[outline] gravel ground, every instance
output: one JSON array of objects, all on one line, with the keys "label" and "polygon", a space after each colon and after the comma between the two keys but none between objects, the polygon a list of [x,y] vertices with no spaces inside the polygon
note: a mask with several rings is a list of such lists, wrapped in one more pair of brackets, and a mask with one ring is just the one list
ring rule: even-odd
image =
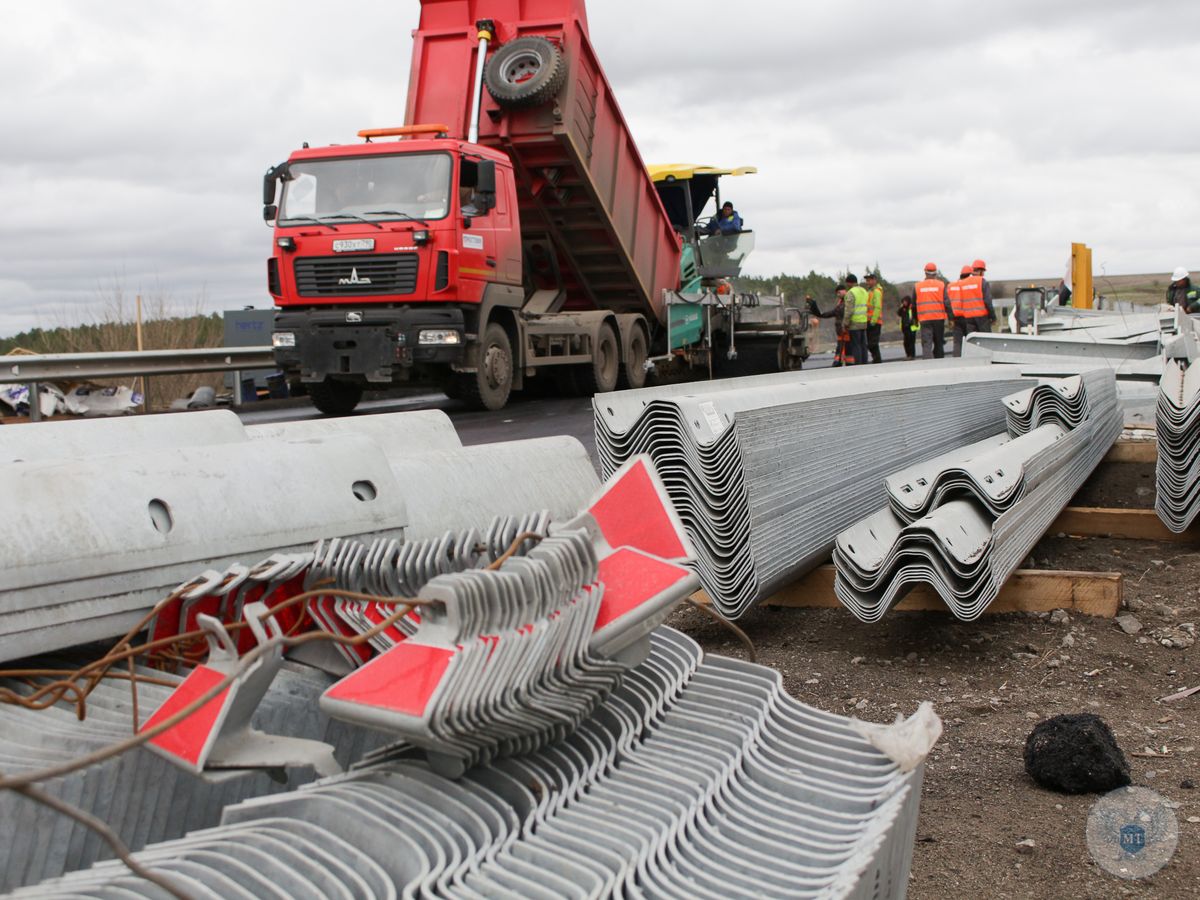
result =
[{"label": "gravel ground", "polygon": [[[1037,568],[1119,572],[1125,575],[1123,621],[1132,635],[1110,620],[1057,613],[986,616],[977,623],[959,623],[948,613],[892,613],[876,626],[861,625],[843,610],[759,609],[739,623],[754,641],[760,662],[781,670],[788,692],[804,702],[826,710],[883,723],[913,712],[921,700],[932,700],[946,727],[927,764],[910,891],[911,898],[990,897],[1200,897],[1200,787],[1200,719],[1200,694],[1167,704],[1157,698],[1200,684],[1200,657],[1194,634],[1200,619],[1200,551],[1182,544],[1048,537],[1034,549]],[[1037,722],[1058,713],[1095,712],[1107,721],[1130,762],[1134,785],[1151,788],[1177,806],[1180,842],[1171,864],[1149,879],[1127,882],[1108,874],[1090,859],[1084,829],[1095,795],[1063,796],[1038,787],[1024,772],[1022,753],[1025,738]],[[1140,464],[1111,464],[1083,489],[1075,504],[1143,507],[1151,504],[1135,490],[1146,483]],[[676,613],[669,623],[693,636],[709,651],[746,658],[744,648],[726,629],[689,608]]]}]

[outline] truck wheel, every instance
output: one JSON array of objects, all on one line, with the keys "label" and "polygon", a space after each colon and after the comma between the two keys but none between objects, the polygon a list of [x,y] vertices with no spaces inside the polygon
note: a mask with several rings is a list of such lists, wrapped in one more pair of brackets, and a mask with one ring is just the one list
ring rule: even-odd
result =
[{"label": "truck wheel", "polygon": [[456,393],[463,402],[476,409],[499,410],[505,406],[511,393],[513,378],[513,360],[510,340],[507,333],[498,322],[490,322],[484,331],[480,347],[477,371],[473,373],[463,373],[459,375]]},{"label": "truck wheel", "polygon": [[315,407],[325,415],[341,416],[351,413],[361,400],[363,392],[362,386],[354,383],[333,380],[327,378],[323,383],[312,383],[307,386],[308,393]]},{"label": "truck wheel", "polygon": [[567,68],[561,49],[544,37],[525,37],[513,40],[497,49],[485,68],[485,84],[490,94],[499,105],[510,108],[529,108],[545,104],[559,92],[567,76]]},{"label": "truck wheel", "polygon": [[644,387],[647,379],[647,371],[644,366],[648,355],[648,348],[645,332],[639,327],[635,326],[631,334],[625,358],[621,367],[618,387],[622,389],[636,389]]},{"label": "truck wheel", "polygon": [[610,392],[616,388],[620,366],[619,346],[616,334],[611,324],[606,322],[600,326],[593,344],[592,362],[588,365],[580,367],[580,386],[586,395]]}]

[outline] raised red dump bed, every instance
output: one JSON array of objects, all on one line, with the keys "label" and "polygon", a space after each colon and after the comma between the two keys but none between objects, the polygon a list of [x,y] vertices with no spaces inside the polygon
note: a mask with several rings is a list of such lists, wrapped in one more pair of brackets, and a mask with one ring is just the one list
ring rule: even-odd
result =
[{"label": "raised red dump bed", "polygon": [[421,22],[415,34],[405,124],[446,123],[453,138],[467,138],[477,49],[477,21],[493,20],[496,30],[490,54],[517,38],[539,35],[560,47],[567,72],[561,88],[551,100],[529,109],[504,108],[484,91],[478,143],[509,153],[516,171],[522,231],[527,255],[536,263],[537,244],[552,246],[568,293],[568,308],[639,312],[663,322],[662,290],[678,288],[681,248],[590,41],[584,0],[422,0]]}]

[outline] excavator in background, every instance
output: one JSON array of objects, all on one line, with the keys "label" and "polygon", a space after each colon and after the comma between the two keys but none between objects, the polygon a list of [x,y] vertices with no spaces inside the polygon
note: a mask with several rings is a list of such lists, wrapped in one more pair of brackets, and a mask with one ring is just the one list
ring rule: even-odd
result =
[{"label": "excavator in background", "polygon": [[739,309],[756,308],[759,300],[731,301],[726,272],[735,269],[753,235],[740,236],[723,248],[696,235],[695,204],[673,219],[637,148],[591,43],[584,1],[423,0],[414,43],[404,126],[360,131],[361,144],[301,148],[266,173],[263,188],[264,219],[274,223],[274,248],[267,267],[268,288],[277,309],[272,338],[277,366],[328,415],[353,411],[365,389],[409,382],[433,383],[476,408],[501,409],[514,391],[541,380],[589,394],[645,385],[652,358],[711,370],[715,352],[737,357]]}]

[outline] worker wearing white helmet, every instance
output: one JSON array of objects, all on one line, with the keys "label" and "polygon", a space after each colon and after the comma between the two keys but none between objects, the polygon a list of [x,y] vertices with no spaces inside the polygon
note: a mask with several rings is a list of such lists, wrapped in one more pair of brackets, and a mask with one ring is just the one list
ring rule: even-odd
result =
[{"label": "worker wearing white helmet", "polygon": [[1183,267],[1177,267],[1171,275],[1171,282],[1167,291],[1167,304],[1183,307],[1185,312],[1192,313],[1200,312],[1200,290],[1191,279],[1188,270]]}]

